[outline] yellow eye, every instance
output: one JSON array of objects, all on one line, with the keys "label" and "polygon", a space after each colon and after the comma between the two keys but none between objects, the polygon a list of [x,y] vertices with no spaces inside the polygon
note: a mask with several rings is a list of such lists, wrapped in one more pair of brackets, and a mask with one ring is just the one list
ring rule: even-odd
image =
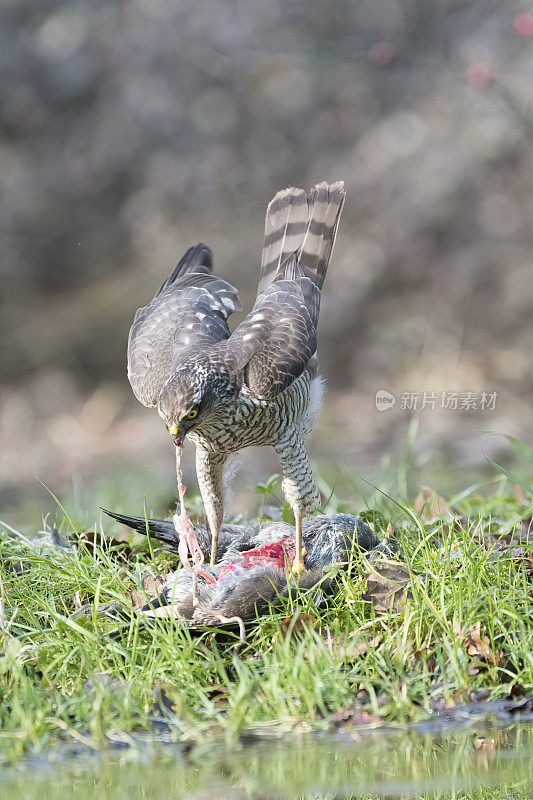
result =
[{"label": "yellow eye", "polygon": [[194,419],[198,414],[198,409],[191,409],[191,411],[187,414],[185,418],[188,419]]}]

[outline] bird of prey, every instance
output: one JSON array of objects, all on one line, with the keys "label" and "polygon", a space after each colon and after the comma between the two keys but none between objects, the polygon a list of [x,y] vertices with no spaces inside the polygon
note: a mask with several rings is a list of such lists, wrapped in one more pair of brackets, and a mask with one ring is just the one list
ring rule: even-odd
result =
[{"label": "bird of prey", "polygon": [[265,235],[256,302],[248,315],[231,334],[226,320],[232,312],[242,309],[235,287],[212,274],[211,250],[203,243],[190,248],[148,305],[136,311],[128,342],[128,377],[135,395],[145,406],[157,408],[177,446],[182,446],[185,436],[196,445],[196,472],[211,537],[210,565],[216,562],[218,536],[224,514],[223,469],[228,455],[250,445],[273,445],[283,472],[282,488],[296,521],[296,549],[292,567],[295,575],[305,570],[305,552],[302,542],[302,518],[319,506],[320,498],[307,455],[303,437],[313,428],[322,403],[323,381],[318,375],[317,330],[322,287],[330,259],[345,198],[344,183],[327,184],[322,182],[308,192],[292,187],[278,192],[268,206],[265,223]]}]

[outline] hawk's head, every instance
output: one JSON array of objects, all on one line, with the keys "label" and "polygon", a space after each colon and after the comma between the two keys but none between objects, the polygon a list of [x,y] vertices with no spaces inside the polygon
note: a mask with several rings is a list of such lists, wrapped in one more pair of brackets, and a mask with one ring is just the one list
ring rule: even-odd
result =
[{"label": "hawk's head", "polygon": [[210,360],[205,354],[188,359],[169,377],[160,393],[158,403],[158,412],[165,422],[168,430],[173,437],[176,445],[181,445],[187,433],[215,417],[218,410],[230,399],[236,396],[239,390],[235,379],[225,364]]}]

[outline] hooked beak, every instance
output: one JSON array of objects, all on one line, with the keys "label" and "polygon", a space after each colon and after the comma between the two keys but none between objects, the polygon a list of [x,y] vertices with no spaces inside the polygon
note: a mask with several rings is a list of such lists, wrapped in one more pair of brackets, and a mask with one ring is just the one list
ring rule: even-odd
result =
[{"label": "hooked beak", "polygon": [[182,446],[183,442],[183,437],[178,430],[178,426],[172,425],[168,428],[170,435],[174,438],[174,442],[176,446]]}]

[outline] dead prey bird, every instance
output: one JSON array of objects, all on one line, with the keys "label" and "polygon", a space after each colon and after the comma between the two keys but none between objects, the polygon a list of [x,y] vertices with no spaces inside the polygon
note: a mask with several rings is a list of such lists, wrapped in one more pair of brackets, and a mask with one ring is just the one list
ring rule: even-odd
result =
[{"label": "dead prey bird", "polygon": [[[302,518],[318,507],[320,498],[309,462],[303,437],[313,428],[321,406],[324,381],[318,376],[317,331],[322,287],[331,256],[345,197],[343,182],[318,184],[309,193],[292,187],[279,192],[269,204],[266,215],[264,243],[257,296],[253,309],[231,335],[227,322],[229,315],[242,307],[235,288],[212,274],[211,251],[203,243],[189,249],[149,304],[137,311],[128,339],[128,375],[134,393],[143,405],[157,408],[177,446],[181,446],[186,436],[196,444],[196,471],[211,537],[210,564],[216,564],[218,540],[223,518],[223,470],[228,455],[250,445],[273,445],[279,458],[283,475],[282,489],[294,513],[296,524],[293,572],[298,575],[307,565],[302,539]],[[185,532],[185,518],[178,519]]]},{"label": "dead prey bird", "polygon": [[[294,528],[286,523],[275,522],[264,526],[254,524],[232,525],[223,524],[220,531],[218,552],[220,558],[216,565],[203,568],[210,580],[199,574],[198,579],[198,603],[194,600],[193,577],[188,569],[179,569],[170,576],[158,599],[147,604],[142,611],[149,616],[175,616],[185,619],[190,626],[215,624],[221,621],[250,619],[287,595],[294,582],[289,573],[289,566],[295,552]],[[365,551],[374,550],[379,541],[368,525],[359,518],[348,514],[317,515],[303,523],[303,543],[306,550],[306,569],[298,578],[299,589],[309,589],[319,584],[322,590],[332,589],[332,581],[327,574],[327,567],[335,563],[346,563],[354,545]],[[148,526],[149,535],[163,542],[168,549],[177,552],[178,545],[174,522],[133,517],[106,511],[114,519],[145,534]],[[210,545],[210,535],[204,526],[195,526],[197,541],[203,551],[208,552]]]}]

